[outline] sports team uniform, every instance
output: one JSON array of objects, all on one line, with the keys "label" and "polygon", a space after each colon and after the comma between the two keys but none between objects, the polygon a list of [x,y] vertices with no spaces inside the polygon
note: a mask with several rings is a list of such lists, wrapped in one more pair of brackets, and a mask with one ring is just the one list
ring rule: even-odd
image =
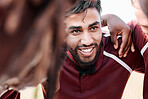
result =
[{"label": "sports team uniform", "polygon": [[[109,36],[105,35],[104,35],[102,39],[102,45],[99,56],[95,64],[95,65],[90,66],[93,68],[84,69],[86,70],[81,69],[77,63],[73,58],[69,51],[67,51],[67,56],[62,67],[60,75],[60,88],[59,90],[56,94],[56,98],[61,99],[120,99],[122,96],[122,94],[128,79],[131,73],[135,70],[135,71],[144,72],[145,68],[142,56],[141,55],[137,48],[134,53],[130,52],[128,54],[126,58],[119,58],[118,55],[118,50],[115,50],[111,42],[111,38]],[[121,39],[119,36],[119,40],[121,43]],[[44,95],[46,95],[46,93],[44,90]],[[18,99],[18,97],[16,98],[11,98],[14,99]],[[3,95],[6,95],[7,97],[6,93]],[[8,92],[7,94],[10,95]]]},{"label": "sports team uniform", "polygon": [[133,31],[133,39],[134,43],[139,50],[144,59],[145,66],[145,70],[144,85],[144,91],[143,89],[144,95],[144,99],[148,99],[148,35],[146,35],[146,34],[142,32],[141,28],[137,23],[136,21],[131,21],[129,24]]},{"label": "sports team uniform", "polygon": [[[111,42],[111,38],[109,37],[103,37],[102,40],[103,43],[100,52],[99,56],[95,64],[95,65],[90,66],[93,68],[85,69],[86,70],[81,69],[71,54],[67,50],[67,57],[61,70],[60,77],[60,88],[57,94],[58,95],[58,99],[120,99],[122,96],[122,94],[128,79],[133,70],[139,71],[140,72],[144,72],[144,65],[142,56],[140,54],[137,49],[134,53],[130,52],[129,52],[127,57],[125,58],[118,58],[118,50],[114,50],[113,46]],[[121,43],[121,39],[119,37],[120,41]]]},{"label": "sports team uniform", "polygon": [[9,90],[4,93],[0,98],[1,99],[20,99],[20,93],[12,89],[13,90]]}]

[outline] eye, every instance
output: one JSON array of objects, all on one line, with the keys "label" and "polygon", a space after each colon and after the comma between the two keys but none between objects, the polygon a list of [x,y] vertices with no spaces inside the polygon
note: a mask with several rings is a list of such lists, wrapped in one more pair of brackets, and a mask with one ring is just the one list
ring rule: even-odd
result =
[{"label": "eye", "polygon": [[71,31],[70,32],[70,33],[77,34],[83,31],[79,30],[73,30]]},{"label": "eye", "polygon": [[89,30],[93,32],[94,31],[95,31],[100,27],[96,26],[92,26],[92,28],[91,26]]}]

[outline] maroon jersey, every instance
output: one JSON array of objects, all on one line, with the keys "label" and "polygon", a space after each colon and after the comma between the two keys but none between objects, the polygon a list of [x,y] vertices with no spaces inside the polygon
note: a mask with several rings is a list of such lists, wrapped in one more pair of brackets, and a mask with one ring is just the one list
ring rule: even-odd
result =
[{"label": "maroon jersey", "polygon": [[[67,52],[67,57],[61,70],[60,77],[60,88],[57,94],[58,95],[58,99],[120,99],[122,96],[122,94],[128,79],[132,71],[135,70],[140,72],[144,72],[144,66],[143,59],[140,53],[137,49],[134,53],[130,52],[129,52],[127,57],[125,58],[119,58],[118,55],[118,50],[115,50],[112,45],[110,37],[103,37],[102,40],[103,43],[100,52],[99,56],[94,66],[88,70],[83,70],[79,68],[79,66],[70,53],[71,52]],[[121,43],[121,39],[119,37],[120,41]]]},{"label": "maroon jersey", "polygon": [[131,21],[129,24],[133,31],[133,39],[134,43],[141,53],[142,57],[143,55],[145,66],[145,70],[144,85],[144,92],[143,90],[144,94],[144,99],[148,99],[148,35],[147,35],[143,32],[142,31],[141,27],[138,25],[136,21]]},{"label": "maroon jersey", "polygon": [[1,99],[20,99],[20,93],[14,90],[9,90],[3,94],[0,98]]},{"label": "maroon jersey", "polygon": [[[121,58],[121,60],[118,56],[118,50],[114,50],[110,37],[107,37],[105,34],[102,40],[103,43],[100,52],[99,56],[94,66],[91,66],[95,68],[90,68],[87,70],[81,70],[76,62],[73,58],[69,51],[68,53],[67,51],[67,57],[64,62],[64,64],[61,70],[60,77],[60,88],[58,92],[56,94],[56,98],[61,99],[109,99],[120,99],[127,81],[132,71],[135,70],[140,72],[144,72],[144,66],[143,59],[138,50],[136,49],[135,53],[133,53],[129,52],[128,56],[125,58]],[[121,43],[121,38],[120,41]]]}]

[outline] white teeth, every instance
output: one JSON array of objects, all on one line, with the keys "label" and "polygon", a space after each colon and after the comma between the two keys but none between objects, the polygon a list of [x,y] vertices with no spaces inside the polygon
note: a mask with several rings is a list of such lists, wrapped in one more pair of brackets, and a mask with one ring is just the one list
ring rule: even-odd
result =
[{"label": "white teeth", "polygon": [[80,50],[83,52],[87,53],[91,51],[92,49],[91,47],[90,49],[86,49]]}]

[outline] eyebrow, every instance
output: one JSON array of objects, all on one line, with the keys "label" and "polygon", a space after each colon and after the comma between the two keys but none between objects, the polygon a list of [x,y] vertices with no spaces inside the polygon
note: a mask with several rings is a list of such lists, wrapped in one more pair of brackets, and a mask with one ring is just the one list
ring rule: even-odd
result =
[{"label": "eyebrow", "polygon": [[70,26],[69,29],[82,29],[82,27],[80,26]]},{"label": "eyebrow", "polygon": [[97,21],[89,25],[89,27],[93,27],[91,26],[99,24],[101,23]]},{"label": "eyebrow", "polygon": [[[70,26],[69,29],[82,29],[82,27],[80,26]],[[97,21],[89,25],[89,27],[93,27],[91,26],[99,24],[101,23]]]}]

